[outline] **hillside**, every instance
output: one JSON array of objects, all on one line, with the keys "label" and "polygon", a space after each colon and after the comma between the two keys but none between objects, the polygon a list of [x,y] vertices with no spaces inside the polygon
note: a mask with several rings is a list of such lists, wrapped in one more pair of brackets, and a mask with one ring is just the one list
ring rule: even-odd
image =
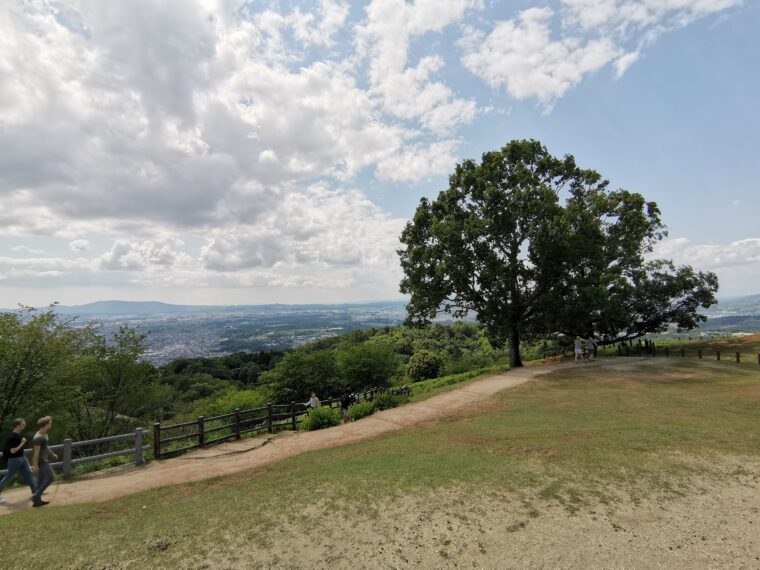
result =
[{"label": "hillside", "polygon": [[[755,535],[760,494],[755,474],[760,465],[756,418],[760,395],[760,368],[755,364],[656,358],[652,359],[616,359],[560,370],[460,410],[427,425],[354,444],[293,457],[275,465],[231,477],[159,489],[92,506],[81,505],[13,515],[14,531],[5,556],[9,566],[23,565],[32,550],[40,567],[265,568],[357,568],[566,567],[665,567],[755,567],[760,551]],[[42,520],[46,526],[46,542],[34,538]],[[187,459],[187,470],[197,470],[197,462]]]}]

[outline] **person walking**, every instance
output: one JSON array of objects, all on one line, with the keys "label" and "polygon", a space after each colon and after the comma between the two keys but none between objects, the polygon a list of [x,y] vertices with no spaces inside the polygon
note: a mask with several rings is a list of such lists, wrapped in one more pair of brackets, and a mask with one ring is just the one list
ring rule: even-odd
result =
[{"label": "person walking", "polygon": [[33,474],[37,476],[37,485],[32,498],[33,507],[40,507],[48,504],[48,502],[43,500],[42,496],[45,491],[55,480],[55,475],[49,460],[57,461],[58,457],[49,449],[48,442],[48,433],[52,427],[52,419],[49,415],[39,419],[37,423],[38,430],[32,441],[33,455],[32,470]]},{"label": "person walking", "polygon": [[574,343],[574,355],[575,357],[574,362],[577,363],[579,359],[583,361],[583,343],[582,345],[583,340],[580,336],[576,336]]},{"label": "person walking", "polygon": [[589,337],[587,340],[587,344],[589,356],[589,360],[593,361],[595,360],[597,344],[593,337]]},{"label": "person walking", "polygon": [[27,440],[20,435],[26,427],[26,421],[22,418],[16,418],[13,423],[13,429],[7,439],[3,448],[3,456],[7,458],[7,474],[0,482],[0,504],[4,504],[6,501],[1,495],[5,487],[13,481],[14,477],[18,474],[31,489],[32,493],[35,493],[36,484],[36,480],[32,473],[30,466],[24,454],[24,450]]},{"label": "person walking", "polygon": [[350,387],[346,387],[341,397],[341,412],[343,424],[349,422],[348,411],[353,399]]}]

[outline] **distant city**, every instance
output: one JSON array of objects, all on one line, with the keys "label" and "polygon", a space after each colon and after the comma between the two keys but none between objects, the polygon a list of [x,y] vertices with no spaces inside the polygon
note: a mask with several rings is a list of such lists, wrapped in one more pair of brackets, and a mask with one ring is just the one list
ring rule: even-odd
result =
[{"label": "distant city", "polygon": [[[101,331],[108,336],[124,324],[135,327],[141,332],[148,334],[146,359],[156,365],[165,364],[177,357],[193,357],[216,356],[242,351],[263,351],[284,350],[323,338],[339,335],[352,330],[400,325],[406,317],[405,301],[374,302],[361,304],[265,305],[217,306],[177,305],[155,302],[100,301],[84,305],[55,307],[62,316],[77,317],[76,322],[83,324],[97,322],[101,327]],[[720,300],[720,304],[704,312],[710,319],[699,328],[706,333],[728,334],[760,331],[760,294],[746,297]],[[440,319],[445,323],[452,319]]]},{"label": "distant city", "polygon": [[81,306],[59,306],[55,309],[62,315],[77,317],[82,324],[94,322],[99,323],[104,334],[109,335],[121,325],[127,324],[147,334],[148,350],[145,357],[154,365],[162,365],[177,357],[217,356],[240,351],[261,351],[284,350],[323,338],[339,335],[354,329],[383,327],[401,324],[405,317],[405,301],[334,305],[282,305],[212,306],[177,305],[153,302],[102,301]]}]

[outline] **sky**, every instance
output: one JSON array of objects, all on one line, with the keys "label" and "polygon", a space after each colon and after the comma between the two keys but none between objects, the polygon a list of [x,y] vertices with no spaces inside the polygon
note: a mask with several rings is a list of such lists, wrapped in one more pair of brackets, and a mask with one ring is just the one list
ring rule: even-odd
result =
[{"label": "sky", "polygon": [[0,3],[0,307],[120,299],[202,304],[317,303],[399,299],[398,235],[423,196],[434,198],[444,188],[455,164],[520,138],[537,138],[555,155],[573,154],[581,167],[597,169],[613,186],[639,192],[660,205],[669,233],[655,254],[720,275],[722,297],[760,293],[760,2],[756,0],[395,0],[347,1],[136,0],[21,0]]}]

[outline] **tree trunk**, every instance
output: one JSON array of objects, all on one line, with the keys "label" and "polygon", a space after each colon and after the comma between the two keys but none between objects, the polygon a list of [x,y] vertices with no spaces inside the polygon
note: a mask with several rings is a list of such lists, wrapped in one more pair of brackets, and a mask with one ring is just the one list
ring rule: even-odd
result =
[{"label": "tree trunk", "polygon": [[520,334],[517,325],[512,324],[510,328],[509,347],[509,361],[511,369],[522,367],[523,365],[520,355],[520,349],[519,345],[520,341]]}]

